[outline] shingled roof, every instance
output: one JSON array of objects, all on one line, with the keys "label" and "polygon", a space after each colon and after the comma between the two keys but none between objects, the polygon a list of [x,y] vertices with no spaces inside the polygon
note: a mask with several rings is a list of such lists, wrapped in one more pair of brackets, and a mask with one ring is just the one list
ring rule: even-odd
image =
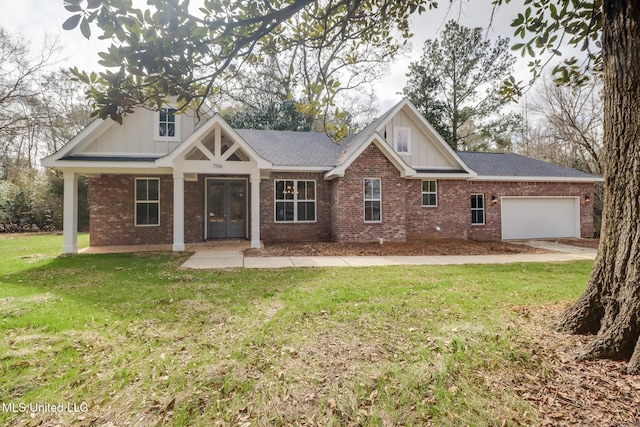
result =
[{"label": "shingled roof", "polygon": [[324,132],[309,132],[262,130],[237,129],[238,134],[261,156],[275,165],[280,166],[320,166],[332,167],[336,165],[339,157],[346,144],[334,143]]},{"label": "shingled roof", "polygon": [[334,142],[324,132],[308,132],[238,129],[237,133],[263,157],[278,166],[337,166],[341,164],[354,152],[373,135],[376,130],[396,109],[403,102],[400,102],[393,107],[356,134],[350,135],[341,143]]},{"label": "shingled roof", "polygon": [[464,162],[480,176],[520,177],[548,177],[597,179],[597,176],[557,165],[512,153],[476,152],[457,152]]}]

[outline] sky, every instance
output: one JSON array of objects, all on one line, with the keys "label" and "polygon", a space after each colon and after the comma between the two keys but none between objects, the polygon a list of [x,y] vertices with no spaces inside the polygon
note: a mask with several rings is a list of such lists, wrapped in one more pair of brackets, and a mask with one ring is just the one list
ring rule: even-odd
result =
[{"label": "sky", "polygon": [[[512,38],[513,32],[510,25],[520,6],[515,2],[499,8],[492,17],[493,10],[489,0],[458,0],[450,7],[448,0],[441,0],[439,8],[413,17],[411,22],[414,35],[409,54],[396,59],[389,69],[388,73],[374,88],[379,101],[379,110],[384,112],[403,97],[399,94],[406,83],[406,74],[410,62],[418,59],[422,53],[422,47],[425,40],[436,38],[448,20],[454,19],[464,26],[486,28],[491,25],[486,31],[488,39],[494,39],[499,36]],[[25,38],[32,46],[32,52],[37,53],[46,38],[51,39],[58,38],[63,50],[60,56],[59,66],[76,67],[88,71],[100,69],[97,53],[108,46],[107,42],[98,40],[94,35],[89,41],[83,37],[78,29],[71,31],[62,31],[62,24],[71,14],[64,9],[62,0],[22,0],[4,2],[3,12],[0,16],[0,26],[11,33]],[[530,58],[519,58],[514,75],[519,79],[527,80],[527,63]],[[145,0],[134,0],[140,7],[144,7]]]}]

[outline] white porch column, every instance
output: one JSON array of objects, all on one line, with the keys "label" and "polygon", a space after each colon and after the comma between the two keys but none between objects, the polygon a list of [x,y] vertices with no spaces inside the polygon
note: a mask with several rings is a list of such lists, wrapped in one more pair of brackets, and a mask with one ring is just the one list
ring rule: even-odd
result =
[{"label": "white porch column", "polygon": [[251,248],[260,248],[261,245],[260,228],[260,177],[253,174],[252,173],[250,182],[251,184]]},{"label": "white porch column", "polygon": [[174,184],[173,191],[173,247],[173,251],[185,251],[184,234],[184,174],[181,172],[174,172],[173,180]]},{"label": "white porch column", "polygon": [[66,254],[78,253],[77,236],[78,214],[78,174],[65,170],[63,173],[64,184],[63,207],[63,245],[62,252]]}]

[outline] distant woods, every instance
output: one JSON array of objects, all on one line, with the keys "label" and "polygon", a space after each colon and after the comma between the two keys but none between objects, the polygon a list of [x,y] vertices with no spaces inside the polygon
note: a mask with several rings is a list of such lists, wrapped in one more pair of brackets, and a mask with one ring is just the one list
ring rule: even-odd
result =
[{"label": "distant woods", "polygon": [[[54,171],[44,171],[39,166],[39,159],[56,151],[89,123],[91,110],[89,101],[85,99],[82,86],[71,79],[68,72],[55,66],[61,49],[56,41],[46,42],[38,49],[28,49],[27,41],[0,28],[0,56],[2,60],[0,67],[0,232],[9,232],[55,230],[62,228],[62,177]],[[88,228],[88,207],[86,195],[86,180],[80,182],[79,225],[82,229]]]}]

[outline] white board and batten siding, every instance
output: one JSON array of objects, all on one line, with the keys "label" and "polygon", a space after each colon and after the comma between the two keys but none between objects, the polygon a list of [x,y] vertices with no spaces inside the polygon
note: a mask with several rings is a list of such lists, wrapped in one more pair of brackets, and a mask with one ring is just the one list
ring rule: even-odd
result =
[{"label": "white board and batten siding", "polygon": [[196,126],[197,118],[188,114],[182,114],[178,115],[180,122],[180,135],[174,139],[166,139],[155,137],[156,123],[155,116],[157,112],[144,109],[137,109],[135,113],[127,116],[124,120],[123,125],[114,124],[82,150],[82,154],[93,155],[116,154],[120,155],[127,154],[133,155],[140,154],[167,154],[177,147],[181,142],[194,132]]},{"label": "white board and batten siding", "polygon": [[502,240],[549,238],[567,238],[580,237],[580,197],[505,197],[501,198]]},{"label": "white board and batten siding", "polygon": [[451,161],[437,148],[440,144],[428,129],[411,118],[410,114],[401,109],[384,127],[385,138],[395,151],[395,128],[408,128],[410,133],[409,150],[409,154],[398,153],[403,160],[413,167],[444,169],[454,167]]}]

